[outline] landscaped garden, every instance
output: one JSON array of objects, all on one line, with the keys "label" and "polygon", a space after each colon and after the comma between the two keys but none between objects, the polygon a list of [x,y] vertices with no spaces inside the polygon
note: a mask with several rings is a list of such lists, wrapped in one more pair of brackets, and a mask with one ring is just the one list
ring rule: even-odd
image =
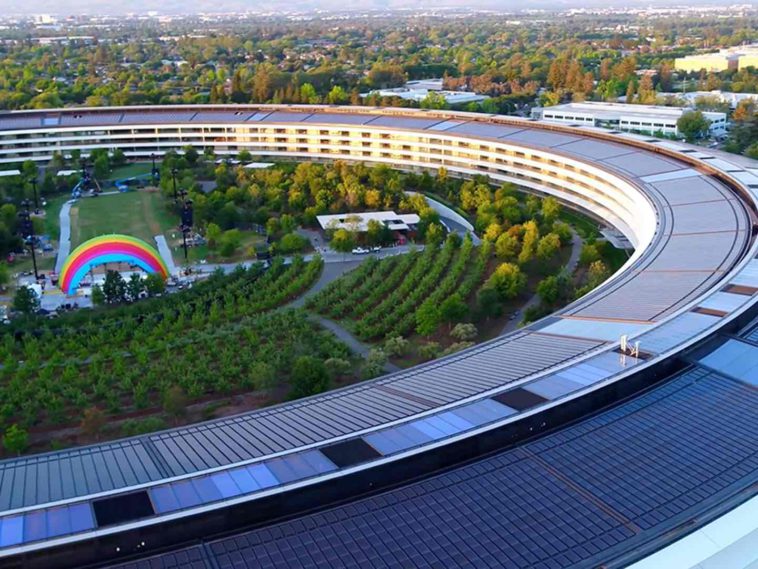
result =
[{"label": "landscaped garden", "polygon": [[[55,320],[25,319],[15,321],[3,336],[0,346],[0,401],[0,422],[31,432],[36,448],[125,434],[116,421],[131,419],[127,428],[135,430],[134,418],[153,426],[159,421],[181,422],[208,415],[208,406],[228,404],[236,393],[258,392],[258,405],[283,400],[291,392],[297,394],[327,387],[329,382],[354,373],[355,364],[345,346],[307,320],[303,311],[275,310],[307,290],[320,275],[322,260],[307,262],[297,258],[290,265],[276,260],[268,270],[258,263],[249,269],[239,268],[229,275],[215,274],[182,293],[154,298],[130,304],[68,314]],[[322,386],[298,386],[291,369],[300,357],[309,357],[330,370]],[[87,413],[104,416],[97,429],[88,423],[78,424]],[[201,403],[193,416],[187,410],[197,403]]]},{"label": "landscaped garden", "polygon": [[[457,351],[554,310],[600,283],[624,262],[625,255],[598,239],[591,220],[566,211],[553,199],[524,194],[507,184],[495,189],[486,178],[461,181],[440,170],[436,176],[401,173],[382,166],[299,164],[282,164],[266,170],[247,170],[190,156],[170,155],[162,167],[161,187],[79,200],[71,210],[73,246],[103,233],[125,233],[151,242],[161,233],[176,245],[179,216],[167,163],[177,167],[179,189],[188,188],[195,205],[195,225],[208,242],[194,249],[194,260],[205,257],[232,261],[252,256],[268,236],[275,252],[293,254],[307,246],[294,244],[300,227],[313,227],[316,214],[384,209],[420,214],[413,234],[418,243],[406,254],[379,259],[371,257],[305,300],[306,310],[285,309],[289,302],[308,291],[321,274],[321,258],[308,262],[297,256],[289,265],[277,257],[268,269],[260,263],[224,276],[220,272],[182,292],[156,297],[160,283],[133,278],[127,282],[111,271],[98,294],[99,309],[69,313],[50,321],[31,316],[15,320],[0,338],[0,428],[7,434],[6,451],[39,450],[143,432],[242,411],[321,391],[381,374],[388,359],[401,368]],[[468,236],[445,232],[439,214],[431,208],[422,194],[439,199],[469,218],[482,240],[478,245]],[[356,357],[329,332],[318,326],[305,310],[330,318],[373,347],[365,361]],[[366,235],[347,235],[349,242],[381,242],[385,235],[371,227]],[[195,178],[205,176],[215,174],[216,188],[203,192]],[[577,270],[563,270],[578,246],[582,247]],[[66,196],[51,199],[48,209],[57,213]],[[570,220],[585,243],[574,243],[574,231],[564,220]],[[57,230],[57,220],[46,220],[51,231]]]}]

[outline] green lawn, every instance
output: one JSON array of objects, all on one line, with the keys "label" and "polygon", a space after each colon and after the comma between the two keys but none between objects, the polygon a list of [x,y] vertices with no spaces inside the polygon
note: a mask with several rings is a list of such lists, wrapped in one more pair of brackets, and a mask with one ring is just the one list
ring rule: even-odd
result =
[{"label": "green lawn", "polygon": [[[151,173],[152,166],[152,162],[135,162],[113,169],[107,179],[108,180],[113,180],[127,178]],[[156,166],[160,168],[160,164],[157,161]]]},{"label": "green lawn", "polygon": [[142,239],[155,246],[154,236],[167,233],[179,225],[179,213],[168,210],[160,193],[144,191],[131,191],[124,193],[102,196],[95,198],[88,197],[80,199],[71,209],[72,248],[91,238],[108,233],[122,233]]}]

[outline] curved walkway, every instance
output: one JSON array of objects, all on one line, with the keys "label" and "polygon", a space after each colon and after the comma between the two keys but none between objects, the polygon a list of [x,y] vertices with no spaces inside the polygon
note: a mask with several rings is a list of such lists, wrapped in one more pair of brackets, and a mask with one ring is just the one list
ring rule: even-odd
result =
[{"label": "curved walkway", "polygon": [[71,251],[71,235],[70,212],[72,204],[72,199],[63,204],[59,213],[60,234],[59,239],[59,244],[55,267],[55,272],[60,274],[64,264]]}]

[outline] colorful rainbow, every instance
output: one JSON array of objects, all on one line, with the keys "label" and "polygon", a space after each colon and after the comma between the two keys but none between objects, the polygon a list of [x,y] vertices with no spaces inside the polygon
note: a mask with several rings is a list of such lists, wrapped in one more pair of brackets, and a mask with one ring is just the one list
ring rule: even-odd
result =
[{"label": "colorful rainbow", "polygon": [[69,295],[73,295],[82,279],[93,267],[107,263],[128,263],[139,267],[149,273],[160,274],[165,280],[168,276],[168,268],[157,251],[144,241],[130,236],[117,234],[110,234],[93,238],[79,245],[67,258],[59,275],[59,286],[63,292]]}]

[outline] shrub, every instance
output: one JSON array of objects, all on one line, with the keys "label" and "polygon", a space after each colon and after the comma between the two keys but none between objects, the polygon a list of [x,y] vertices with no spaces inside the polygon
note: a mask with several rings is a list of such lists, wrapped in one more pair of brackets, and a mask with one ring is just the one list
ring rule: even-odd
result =
[{"label": "shrub", "polygon": [[404,355],[408,350],[410,344],[409,341],[401,336],[395,336],[387,339],[384,344],[384,352],[391,357]]},{"label": "shrub", "polygon": [[478,331],[475,325],[470,323],[458,323],[453,329],[450,334],[454,338],[460,341],[470,341],[475,339],[478,335]]},{"label": "shrub", "polygon": [[381,348],[372,348],[369,352],[361,372],[361,377],[364,379],[370,379],[379,376],[384,372],[384,368],[387,362],[387,355]]},{"label": "shrub", "polygon": [[434,359],[438,357],[440,353],[440,347],[439,343],[435,342],[429,342],[420,346],[418,350],[420,356],[426,360],[430,360]]}]

